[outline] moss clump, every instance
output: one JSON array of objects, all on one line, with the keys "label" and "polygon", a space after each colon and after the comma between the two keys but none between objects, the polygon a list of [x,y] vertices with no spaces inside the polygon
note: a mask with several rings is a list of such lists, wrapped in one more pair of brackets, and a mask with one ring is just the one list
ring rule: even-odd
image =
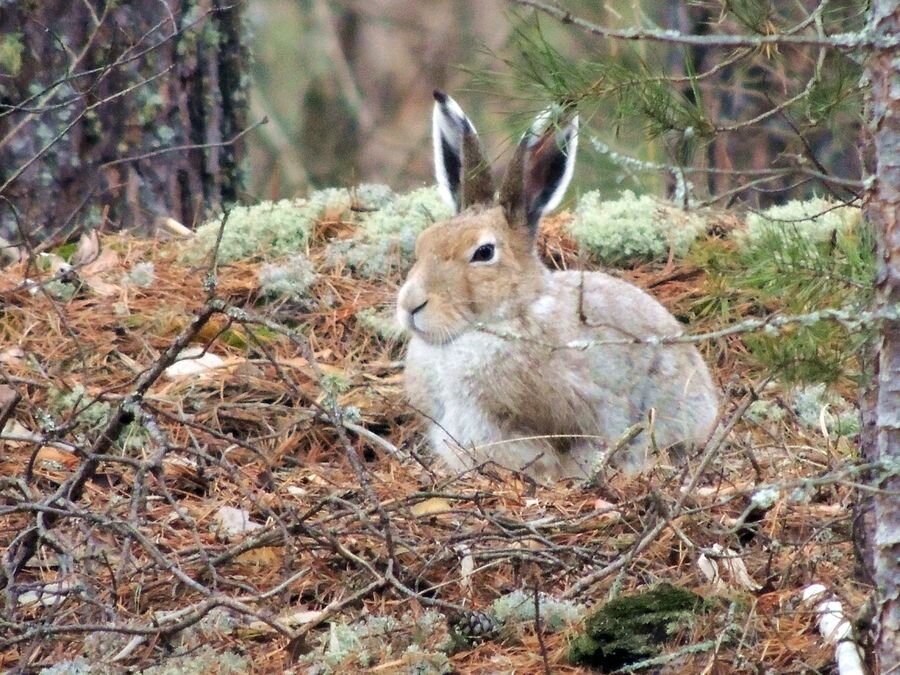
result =
[{"label": "moss clump", "polygon": [[635,595],[621,597],[611,601],[587,618],[584,632],[576,637],[570,645],[569,658],[571,662],[599,667],[606,673],[653,656],[659,652],[659,646],[691,623],[692,618],[704,609],[704,602],[701,597],[687,590],[667,584],[661,584],[651,589]]},{"label": "moss clump", "polygon": [[706,229],[705,219],[699,215],[644,195],[639,197],[626,189],[617,200],[603,201],[599,191],[588,192],[580,200],[576,208],[573,220],[568,224],[568,231],[582,250],[599,262],[612,265],[636,261],[664,260],[668,257],[670,250],[679,256],[685,255],[693,242]]}]

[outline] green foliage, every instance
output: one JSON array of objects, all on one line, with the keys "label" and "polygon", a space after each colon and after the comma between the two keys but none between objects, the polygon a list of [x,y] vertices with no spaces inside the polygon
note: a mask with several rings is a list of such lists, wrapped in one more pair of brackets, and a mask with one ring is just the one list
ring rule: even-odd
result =
[{"label": "green foliage", "polygon": [[53,253],[63,260],[69,262],[74,254],[78,247],[78,241],[73,241],[59,246],[54,249]]},{"label": "green foliage", "polygon": [[704,602],[701,597],[687,590],[664,583],[634,595],[620,597],[607,603],[586,619],[584,632],[577,636],[570,644],[569,659],[572,663],[596,666],[607,672],[615,670],[658,653],[659,645],[667,641],[691,623],[695,615],[704,610]]},{"label": "green foliage", "polygon": [[[538,593],[538,602],[540,617],[543,627],[552,632],[557,632],[580,619],[585,610],[583,606],[571,601],[559,600],[543,593]],[[516,590],[496,599],[492,604],[492,610],[497,620],[504,624],[526,622],[535,622],[535,608],[534,595],[521,590]]]},{"label": "green foliage", "polygon": [[[748,218],[748,234],[737,259],[742,271],[737,276],[737,281],[752,301],[763,311],[779,310],[788,314],[809,313],[827,307],[866,308],[871,297],[874,268],[874,239],[870,227],[860,220],[858,210],[836,206],[823,200],[812,200],[808,202],[792,202]],[[844,374],[869,336],[869,330],[852,332],[837,323],[821,321],[784,330],[778,335],[756,334],[747,337],[747,344],[762,363],[768,364],[788,381],[835,383]]]},{"label": "green foliage", "polygon": [[[623,127],[632,129],[636,119],[641,121],[643,131],[654,137],[671,130],[690,130],[697,136],[708,136],[714,131],[702,107],[653,72],[653,65],[635,48],[625,45],[615,59],[573,59],[554,46],[547,37],[538,20],[519,24],[512,40],[515,56],[504,59],[516,81],[516,88],[537,101],[576,102],[586,119],[602,113],[605,127],[617,133]],[[488,78],[483,84],[492,84]]]},{"label": "green foliage", "polygon": [[824,124],[834,132],[842,133],[840,121],[859,116],[859,111],[863,109],[863,89],[860,85],[861,69],[859,65],[839,55],[828,54],[821,70],[827,73],[828,77],[818,77],[814,79],[806,97],[792,108],[799,117],[811,125]]},{"label": "green foliage", "polygon": [[[738,322],[750,315],[767,316],[776,312],[788,315],[807,314],[826,308],[866,308],[871,298],[874,267],[874,239],[870,227],[860,219],[854,209],[817,199],[807,202],[793,202],[750,216],[746,233],[735,236],[739,245],[709,239],[691,249],[690,261],[708,271],[709,279],[708,294],[693,306],[689,320],[712,319],[719,324]],[[857,331],[831,321],[813,321],[802,325],[795,324],[778,331],[747,334],[744,339],[756,365],[789,383],[802,382],[833,383],[854,374],[858,354],[870,334],[869,327]]]},{"label": "green foliage", "polygon": [[[762,212],[755,212],[748,214],[746,231],[737,237],[744,248],[780,246],[784,243],[790,249],[795,249],[790,241],[795,240],[803,244],[825,243],[840,236],[852,235],[860,224],[861,216],[859,209],[847,206],[821,198],[815,198],[805,201],[793,200],[782,205],[774,206]],[[816,252],[809,250],[800,250],[799,253],[808,253],[814,256]]]},{"label": "green foliage", "polygon": [[[827,3],[821,7],[768,0],[725,0],[721,3],[685,3],[675,16],[665,3],[638,2],[627,12],[605,11],[588,3],[567,3],[571,16],[637,37],[641,29],[674,39],[605,40],[564,22],[564,28],[538,14],[521,14],[510,50],[500,56],[507,67],[505,73],[492,73],[480,79],[482,90],[497,91],[503,83],[533,101],[575,103],[582,117],[582,137],[652,162],[636,171],[617,172],[617,178],[636,179],[650,189],[650,179],[673,175],[678,167],[688,168],[698,194],[766,204],[787,196],[808,197],[818,184],[803,175],[807,166],[825,174],[843,175],[858,168],[850,156],[862,121],[861,59],[856,54],[813,47],[763,45],[730,49],[724,46],[676,44],[681,31],[708,38],[712,44],[718,36],[771,36],[783,32],[811,34],[814,29],[830,35],[861,30],[865,20],[865,2]],[[760,179],[766,186],[757,192],[750,172],[769,166],[784,169],[785,173]]]},{"label": "green foliage", "polygon": [[704,231],[706,223],[703,217],[696,213],[687,211],[645,195],[639,197],[627,190],[616,200],[603,200],[599,191],[589,192],[580,199],[575,211],[574,218],[568,226],[568,230],[579,246],[598,262],[611,265],[648,260],[666,260],[671,249],[678,256],[685,255],[694,240]]}]

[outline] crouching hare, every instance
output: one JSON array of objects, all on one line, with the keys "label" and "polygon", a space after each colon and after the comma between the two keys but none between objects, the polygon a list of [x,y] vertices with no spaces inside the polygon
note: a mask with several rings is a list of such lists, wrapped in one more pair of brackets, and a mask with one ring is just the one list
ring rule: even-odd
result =
[{"label": "crouching hare", "polygon": [[415,263],[398,295],[397,319],[411,334],[405,365],[406,390],[411,404],[430,420],[429,438],[434,450],[452,470],[462,471],[490,461],[544,480],[588,476],[599,458],[634,424],[654,420],[612,459],[614,464],[633,472],[647,467],[651,460],[650,449],[703,443],[715,425],[719,398],[703,359],[693,345],[639,341],[680,335],[683,327],[653,297],[629,283],[599,272],[551,271],[538,258],[535,241],[541,216],[560,202],[574,171],[579,118],[565,111],[554,120],[549,112],[538,117],[515,151],[496,199],[489,168],[473,125],[453,99],[436,90],[433,127],[436,178],[441,192],[456,210],[457,216],[429,227],[417,238]]}]

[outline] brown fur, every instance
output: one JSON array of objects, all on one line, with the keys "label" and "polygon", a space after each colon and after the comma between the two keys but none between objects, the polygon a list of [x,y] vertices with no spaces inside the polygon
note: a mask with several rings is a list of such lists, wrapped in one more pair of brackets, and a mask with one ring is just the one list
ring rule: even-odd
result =
[{"label": "brown fur", "polygon": [[[532,129],[519,144],[500,189],[499,206],[486,206],[486,174],[472,174],[472,158],[480,152],[473,133],[461,141],[469,185],[463,187],[465,205],[477,194],[479,198],[457,216],[424,230],[416,244],[417,260],[398,296],[398,319],[412,334],[406,358],[406,386],[411,403],[432,421],[429,433],[432,447],[452,469],[462,470],[490,460],[544,479],[588,475],[600,450],[611,447],[632,424],[646,421],[653,410],[655,423],[623,452],[622,465],[633,470],[647,466],[647,449],[704,442],[718,417],[718,395],[697,349],[687,344],[650,344],[633,342],[681,334],[683,328],[656,300],[635,286],[598,272],[549,272],[535,253],[535,239],[540,215],[559,200],[574,168],[577,116],[560,126]],[[436,108],[435,127],[443,130],[460,120],[441,120],[444,108]],[[439,164],[437,176],[454,203],[453,187]],[[478,247],[493,244],[494,256],[472,258]],[[594,343],[590,348],[575,348],[573,344]]]},{"label": "brown fur", "polygon": [[[438,342],[458,334],[475,323],[496,320],[498,304],[504,307],[504,317],[513,316],[540,291],[544,267],[533,251],[534,244],[531,234],[523,227],[509,227],[501,207],[475,207],[447,221],[433,225],[420,234],[416,244],[416,263],[410,272],[399,301],[401,309],[411,311],[427,300],[428,304],[423,310],[435,323],[434,335],[422,335],[423,339]],[[496,265],[473,266],[468,263],[472,253],[487,232],[492,235],[500,259]]]}]

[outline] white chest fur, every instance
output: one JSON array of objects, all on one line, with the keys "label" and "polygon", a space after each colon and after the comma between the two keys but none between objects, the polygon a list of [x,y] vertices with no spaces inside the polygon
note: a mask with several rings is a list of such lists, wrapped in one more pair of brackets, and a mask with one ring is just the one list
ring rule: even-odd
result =
[{"label": "white chest fur", "polygon": [[486,415],[480,402],[485,379],[509,354],[509,345],[501,338],[488,334],[473,332],[461,336],[448,345],[434,346],[414,336],[410,341],[407,358],[407,377],[420,381],[422,393],[428,397],[428,406],[434,416],[429,435],[432,446],[453,469],[460,470],[473,466],[478,461],[472,452],[472,448],[501,441],[504,435],[494,422]]}]

